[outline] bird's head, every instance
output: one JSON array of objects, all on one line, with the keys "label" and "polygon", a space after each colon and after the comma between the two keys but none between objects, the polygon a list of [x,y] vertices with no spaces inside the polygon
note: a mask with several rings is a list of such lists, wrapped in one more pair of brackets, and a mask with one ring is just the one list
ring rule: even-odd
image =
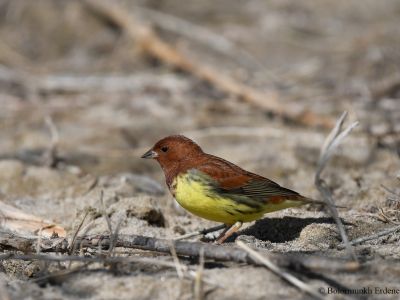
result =
[{"label": "bird's head", "polygon": [[151,158],[157,160],[163,169],[171,165],[175,165],[181,161],[191,159],[203,153],[202,149],[195,142],[188,138],[184,136],[180,135],[172,135],[164,138],[160,140],[149,150],[141,157],[144,158]]}]

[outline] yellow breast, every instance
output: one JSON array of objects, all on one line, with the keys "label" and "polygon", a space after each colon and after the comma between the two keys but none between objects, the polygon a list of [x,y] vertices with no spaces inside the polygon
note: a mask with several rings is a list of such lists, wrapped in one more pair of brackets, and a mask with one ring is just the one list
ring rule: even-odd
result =
[{"label": "yellow breast", "polygon": [[227,224],[233,224],[238,221],[244,222],[248,222],[259,219],[266,213],[300,205],[299,201],[286,200],[278,204],[263,202],[258,208],[250,207],[231,198],[216,193],[213,188],[205,178],[189,171],[189,172],[176,177],[173,183],[175,198],[181,206],[190,212],[200,217],[210,220]]},{"label": "yellow breast", "polygon": [[265,213],[262,211],[257,211],[245,205],[237,203],[231,199],[222,197],[214,192],[204,181],[186,174],[176,177],[173,185],[175,186],[175,198],[180,205],[187,210],[192,213],[203,218],[210,220],[227,224],[233,224],[238,221],[247,222],[259,219]]}]

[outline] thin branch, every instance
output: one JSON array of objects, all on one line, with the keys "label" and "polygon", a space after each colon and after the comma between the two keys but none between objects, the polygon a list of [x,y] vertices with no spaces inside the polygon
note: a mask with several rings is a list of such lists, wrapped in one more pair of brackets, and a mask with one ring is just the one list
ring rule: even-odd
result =
[{"label": "thin branch", "polygon": [[[197,242],[175,241],[174,245],[178,257],[191,257],[195,258],[200,256],[200,251],[204,251],[204,258],[222,262],[227,261],[256,265],[260,265],[260,263],[252,259],[246,252],[239,248],[235,247],[222,247],[218,245]],[[354,271],[358,270],[360,266],[351,261],[340,259],[330,258],[326,258],[314,255],[292,254],[283,254],[275,253],[269,255],[274,262],[281,267],[294,268],[298,270],[307,269],[315,271],[319,271],[323,270],[331,272],[344,271]],[[170,240],[137,235],[122,235],[120,234],[115,244],[116,247],[130,248],[170,254]],[[17,250],[27,253],[35,251],[37,241],[36,237],[29,237],[19,236],[13,233],[0,231],[0,245],[2,249]],[[92,248],[109,249],[110,241],[110,236],[98,235],[90,236],[78,237],[76,241],[77,245],[88,248]],[[68,253],[69,247],[68,241],[64,238],[56,238],[52,239],[42,238],[41,251],[46,252]]]},{"label": "thin branch", "polygon": [[61,255],[39,254],[26,254],[9,253],[5,254],[0,254],[0,261],[5,260],[15,260],[32,261],[39,260],[37,261],[60,262],[69,262],[76,261],[74,262],[95,263],[103,263],[107,264],[124,263],[139,263],[155,265],[171,268],[175,268],[175,263],[170,261],[166,261],[162,260],[144,257],[137,257],[133,256],[125,257],[109,257],[79,256],[68,255],[68,256]]},{"label": "thin branch", "polygon": [[[400,231],[400,225],[398,225],[390,228],[371,235],[359,238],[356,239],[349,242],[352,245],[357,245],[362,243],[368,241],[379,238],[383,236],[388,235],[395,232]],[[338,245],[338,248],[341,249],[345,248],[345,244],[343,243]]]},{"label": "thin branch", "polygon": [[113,231],[111,222],[110,218],[107,213],[106,210],[104,203],[104,192],[105,191],[101,190],[100,195],[100,201],[102,213],[107,223],[108,228],[110,236],[110,240],[108,252],[107,256],[112,256],[113,250],[115,247],[115,242],[116,242],[121,223],[122,223],[122,219],[120,219],[115,229],[115,231]]},{"label": "thin branch", "polygon": [[200,300],[203,299],[204,294],[203,290],[203,286],[202,282],[203,282],[202,276],[203,278],[204,264],[205,263],[204,256],[204,250],[202,247],[200,250],[199,263],[199,265],[197,271],[195,275],[194,294],[196,300]]},{"label": "thin branch", "polygon": [[275,264],[266,256],[262,255],[258,252],[252,249],[241,241],[237,241],[237,245],[245,251],[254,259],[259,262],[266,267],[275,274],[288,282],[302,291],[310,295],[316,299],[324,299],[324,297],[312,287],[304,282],[300,280],[291,274],[281,269]]},{"label": "thin branch", "polygon": [[43,161],[44,159],[44,164],[50,168],[54,168],[57,164],[58,160],[58,154],[57,156],[58,149],[57,149],[59,142],[59,136],[58,131],[50,115],[45,118],[45,123],[46,125],[49,129],[51,138],[50,140],[50,144],[46,151],[44,154]]},{"label": "thin branch", "polygon": [[337,147],[342,141],[358,124],[358,122],[353,123],[344,130],[342,130],[343,124],[347,116],[347,112],[344,112],[341,116],[332,130],[326,139],[321,149],[316,175],[315,178],[319,178],[327,163],[335,151]]},{"label": "thin branch", "polygon": [[69,251],[67,252],[70,254],[72,254],[75,250],[75,244],[77,236],[83,225],[89,212],[89,210],[86,210],[85,214],[77,228],[74,234],[71,242],[71,246]]},{"label": "thin branch", "polygon": [[135,10],[137,10],[151,20],[151,22],[164,29],[181,35],[189,39],[196,41],[209,47],[217,51],[222,54],[227,55],[234,59],[243,61],[244,59],[253,66],[259,68],[263,67],[261,61],[257,59],[249,52],[241,48],[231,41],[223,36],[196,24],[170,14],[167,14],[163,12],[154,10],[148,8],[135,6]]},{"label": "thin branch", "polygon": [[182,269],[182,266],[177,255],[175,247],[173,241],[170,241],[170,252],[172,256],[175,266],[176,271],[178,276],[181,280],[185,277],[184,276]]},{"label": "thin branch", "polygon": [[342,130],[343,124],[347,116],[347,112],[344,112],[341,116],[323,144],[315,176],[315,184],[317,188],[320,192],[329,209],[330,212],[335,221],[339,231],[341,237],[343,242],[346,246],[347,251],[354,261],[357,261],[357,257],[352,247],[349,243],[349,240],[344,226],[340,218],[337,210],[335,206],[331,191],[324,181],[321,177],[321,174],[326,166],[329,160],[332,156],[337,147],[342,141],[351,131],[354,127],[358,125],[358,122],[354,122],[344,130]]},{"label": "thin branch", "polygon": [[106,209],[104,203],[104,190],[101,190],[100,193],[100,198],[101,212],[106,221],[108,228],[110,236],[113,234],[112,228],[111,221],[106,211]]},{"label": "thin branch", "polygon": [[108,254],[110,257],[113,256],[113,252],[115,248],[116,242],[118,238],[120,227],[124,219],[125,218],[120,218],[116,226],[114,231],[111,235],[110,242],[109,252]]}]

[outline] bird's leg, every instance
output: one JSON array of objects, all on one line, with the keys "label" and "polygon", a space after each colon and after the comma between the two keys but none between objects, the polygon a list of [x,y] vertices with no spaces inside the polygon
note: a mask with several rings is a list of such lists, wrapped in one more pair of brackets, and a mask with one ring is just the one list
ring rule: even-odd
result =
[{"label": "bird's leg", "polygon": [[217,244],[221,244],[228,238],[233,234],[240,229],[243,223],[239,221],[238,221],[228,229],[223,232],[218,238],[216,242]]},{"label": "bird's leg", "polygon": [[222,229],[226,229],[222,232],[225,232],[227,228],[227,225],[223,224],[221,225],[216,226],[209,228],[208,228],[193,232],[174,238],[174,240],[181,240],[195,236],[201,235],[205,235],[208,233],[214,232]]}]

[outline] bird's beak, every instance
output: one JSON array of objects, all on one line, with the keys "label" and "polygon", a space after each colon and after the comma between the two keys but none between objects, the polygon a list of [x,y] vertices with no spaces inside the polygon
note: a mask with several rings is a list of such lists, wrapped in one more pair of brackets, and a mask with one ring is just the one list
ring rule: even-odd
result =
[{"label": "bird's beak", "polygon": [[154,151],[150,149],[150,150],[146,152],[146,153],[141,156],[141,158],[151,159],[153,158],[157,158],[158,156],[157,152]]}]

